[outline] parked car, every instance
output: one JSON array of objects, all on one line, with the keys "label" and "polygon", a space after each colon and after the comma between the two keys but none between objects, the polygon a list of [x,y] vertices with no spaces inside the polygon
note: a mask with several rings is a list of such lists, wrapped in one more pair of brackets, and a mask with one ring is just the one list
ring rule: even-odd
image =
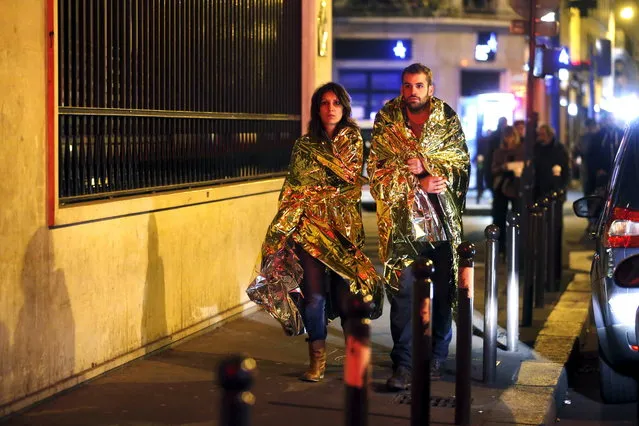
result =
[{"label": "parked car", "polygon": [[636,336],[636,317],[639,301],[639,119],[627,127],[618,152],[605,196],[588,196],[575,201],[572,206],[577,216],[598,219],[593,237],[597,243],[591,267],[590,278],[592,286],[592,310],[599,342],[599,364],[602,400],[611,403],[630,402],[637,399],[637,385],[635,379],[639,370],[639,343]]}]

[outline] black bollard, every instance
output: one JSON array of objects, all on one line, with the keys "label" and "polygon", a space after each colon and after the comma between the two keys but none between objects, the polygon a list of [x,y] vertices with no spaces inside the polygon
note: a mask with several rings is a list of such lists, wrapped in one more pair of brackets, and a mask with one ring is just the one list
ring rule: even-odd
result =
[{"label": "black bollard", "polygon": [[559,282],[559,286],[562,278],[562,271],[563,263],[562,259],[563,255],[563,249],[562,245],[563,237],[563,204],[566,198],[564,189],[557,191],[557,198],[555,214],[555,245],[556,249],[555,254],[555,279]]},{"label": "black bollard", "polygon": [[218,368],[218,381],[223,389],[220,426],[249,426],[251,409],[255,402],[255,398],[250,389],[253,383],[256,370],[256,363],[254,359],[250,357],[239,355],[233,355],[221,362]]},{"label": "black bollard", "polygon": [[537,219],[538,223],[537,227],[538,231],[537,240],[536,281],[535,279],[535,308],[544,308],[544,301],[547,276],[548,247],[550,238],[549,229],[552,225],[548,221],[549,216],[548,209],[550,204],[548,198],[542,198],[539,202],[539,206]]},{"label": "black bollard", "polygon": [[474,283],[474,257],[476,253],[475,246],[469,242],[464,242],[456,249],[459,256],[458,294],[457,335],[456,366],[456,375],[455,394],[456,398],[455,409],[455,425],[470,425],[471,419],[471,385],[472,363],[472,330]]},{"label": "black bollard", "polygon": [[485,285],[483,357],[483,382],[489,384],[494,383],[496,379],[497,326],[498,302],[497,295],[497,268],[498,240],[500,231],[498,226],[491,224],[485,228],[486,244]]},{"label": "black bollard", "polygon": [[345,398],[345,426],[366,426],[368,422],[368,389],[370,381],[370,362],[371,358],[370,335],[370,321],[372,296],[353,295],[348,299],[347,310],[348,317],[346,327],[346,358],[344,366]]},{"label": "black bollard", "polygon": [[434,264],[430,259],[419,257],[415,262],[413,266],[414,279],[413,290],[412,333],[412,364],[413,362],[411,393],[411,426],[417,426],[430,425],[430,369],[432,358],[432,307],[433,285],[431,278],[434,273]]},{"label": "black bollard", "polygon": [[511,211],[507,223],[507,313],[507,349],[512,352],[517,351],[518,347],[519,331],[519,247],[520,215]]},{"label": "black bollard", "polygon": [[556,192],[552,192],[549,197],[548,218],[548,227],[549,231],[547,261],[547,290],[551,292],[555,292],[559,291],[559,284],[556,278],[556,267],[557,241],[553,236],[556,228],[557,205],[558,201],[557,198],[558,194]]},{"label": "black bollard", "polygon": [[535,229],[535,213],[537,208],[536,203],[528,207],[527,216],[527,228],[522,231],[526,233],[527,252],[530,254],[523,257],[524,263],[524,276],[522,314],[521,326],[528,327],[532,325],[534,299],[534,286],[535,268],[534,255],[536,236]]}]

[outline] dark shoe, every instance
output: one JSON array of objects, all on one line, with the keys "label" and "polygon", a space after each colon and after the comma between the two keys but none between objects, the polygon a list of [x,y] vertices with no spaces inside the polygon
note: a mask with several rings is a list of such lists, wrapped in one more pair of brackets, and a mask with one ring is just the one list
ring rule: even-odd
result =
[{"label": "dark shoe", "polygon": [[386,385],[388,390],[393,391],[405,390],[411,387],[411,383],[412,375],[411,371],[407,368],[403,366],[399,366],[393,373],[393,374],[387,381]]},{"label": "dark shoe", "polygon": [[442,375],[443,367],[443,362],[444,361],[435,359],[431,361],[430,374],[431,381],[432,380],[437,380],[441,379]]}]

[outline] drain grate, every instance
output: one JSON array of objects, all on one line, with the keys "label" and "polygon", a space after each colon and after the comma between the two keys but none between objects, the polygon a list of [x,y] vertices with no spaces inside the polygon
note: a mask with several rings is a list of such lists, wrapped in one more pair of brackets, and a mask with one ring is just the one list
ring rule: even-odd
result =
[{"label": "drain grate", "polygon": [[[430,401],[430,406],[440,408],[455,408],[455,396],[447,397],[431,396]],[[411,404],[411,395],[410,391],[406,391],[399,394],[394,398],[394,402],[398,404]]]}]

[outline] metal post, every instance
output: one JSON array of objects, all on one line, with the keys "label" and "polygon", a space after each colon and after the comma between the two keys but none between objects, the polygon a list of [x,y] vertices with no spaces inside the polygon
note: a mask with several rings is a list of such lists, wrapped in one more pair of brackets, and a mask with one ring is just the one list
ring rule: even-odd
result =
[{"label": "metal post", "polygon": [[366,426],[368,422],[368,389],[370,381],[370,362],[371,358],[370,335],[370,320],[372,296],[368,295],[363,297],[359,295],[353,295],[348,299],[347,312],[348,318],[346,326],[346,360],[344,366],[345,398],[345,426]]},{"label": "metal post", "polygon": [[563,263],[562,259],[563,255],[563,249],[562,245],[563,239],[563,204],[565,200],[565,190],[562,189],[557,192],[557,196],[555,220],[555,235],[556,249],[555,278],[559,281],[559,285],[561,284]]},{"label": "metal post", "polygon": [[483,379],[484,383],[494,383],[496,378],[496,360],[497,338],[497,315],[498,311],[497,288],[497,266],[498,240],[500,231],[498,226],[491,224],[485,228],[486,245],[485,286],[484,323],[483,358]]},{"label": "metal post", "polygon": [[537,252],[536,269],[535,292],[535,308],[544,308],[544,302],[546,282],[547,275],[546,271],[548,256],[547,250],[551,236],[548,231],[550,226],[548,223],[548,209],[549,203],[546,198],[542,198],[539,203],[539,207],[537,215]]},{"label": "metal post", "polygon": [[519,228],[520,215],[514,212],[510,212],[507,223],[507,288],[507,350],[513,352],[518,350],[519,328],[519,238],[520,226]]},{"label": "metal post", "polygon": [[430,369],[432,357],[432,307],[433,285],[431,277],[434,273],[434,263],[429,259],[420,256],[413,265],[413,271],[415,279],[413,286],[412,337],[412,364],[413,362],[411,393],[411,426],[417,426],[430,425]]},{"label": "metal post", "polygon": [[223,390],[220,426],[249,426],[251,409],[255,401],[255,396],[249,391],[253,383],[256,369],[256,361],[252,358],[240,355],[232,355],[221,362],[218,368],[218,380]]},{"label": "metal post", "polygon": [[528,208],[529,225],[528,228],[523,228],[523,234],[526,234],[525,246],[530,250],[531,255],[525,257],[524,280],[524,288],[522,314],[522,318],[521,325],[527,327],[532,326],[534,298],[535,262],[535,237],[536,233],[535,224],[535,218],[537,206],[534,204]]},{"label": "metal post", "polygon": [[556,266],[557,240],[553,237],[555,230],[556,219],[557,193],[554,192],[549,195],[548,218],[548,228],[549,236],[548,240],[547,274],[547,290],[553,292],[559,291],[559,284],[556,278]]},{"label": "metal post", "polygon": [[455,412],[455,424],[466,426],[471,424],[471,383],[472,361],[472,330],[474,283],[474,257],[476,253],[475,247],[472,243],[465,241],[456,249],[459,256],[458,293],[457,336],[455,397],[456,397]]}]

